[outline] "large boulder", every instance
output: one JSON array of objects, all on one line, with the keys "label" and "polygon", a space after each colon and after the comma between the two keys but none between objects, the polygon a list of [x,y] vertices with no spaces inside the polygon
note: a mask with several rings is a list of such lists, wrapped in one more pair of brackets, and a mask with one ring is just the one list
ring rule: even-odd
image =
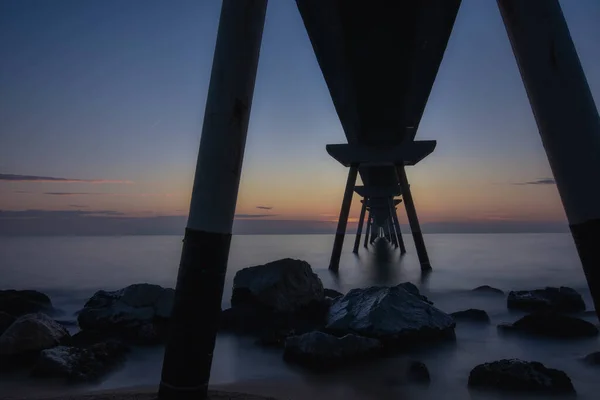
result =
[{"label": "large boulder", "polygon": [[577,318],[557,313],[547,312],[538,312],[523,317],[510,325],[505,324],[498,326],[502,329],[511,331],[515,331],[544,336],[564,338],[569,338],[590,337],[597,336],[599,332],[597,327],[593,324],[587,321]]},{"label": "large boulder", "polygon": [[86,348],[63,346],[58,346],[51,349],[43,350],[32,370],[31,375],[36,377],[53,378],[61,378],[71,382],[87,382],[96,380],[109,372],[123,361],[129,349],[125,344],[117,341],[109,341],[95,344]]},{"label": "large boulder", "polygon": [[165,333],[167,321],[170,316],[175,290],[151,284],[135,284],[116,291],[98,291],[88,301],[78,315],[78,322],[81,329],[87,331],[103,332],[108,335],[116,335],[125,339],[144,344],[159,343],[163,338]]},{"label": "large boulder", "polygon": [[323,332],[313,331],[302,335],[289,337],[285,340],[284,355],[285,360],[297,363],[310,368],[320,370],[342,365],[372,356],[378,353],[381,348],[381,344],[379,340],[359,336],[352,334],[348,334],[342,337],[337,337]]},{"label": "large boulder", "polygon": [[310,265],[305,261],[286,258],[262,265],[246,268],[237,272],[234,278],[231,302],[233,307],[240,305],[254,305],[264,307],[278,312],[293,313],[313,303],[323,302],[325,297],[322,283],[318,276],[313,272]]},{"label": "large boulder", "polygon": [[408,290],[402,284],[394,287],[371,287],[364,289],[354,289],[334,302],[329,311],[326,329],[335,334],[342,334],[353,333],[363,336],[380,339],[386,345],[394,347],[399,346],[404,347],[412,343],[435,339],[454,337],[455,321],[451,316],[436,308],[418,294]]},{"label": "large boulder", "polygon": [[538,311],[575,312],[584,311],[586,307],[582,296],[572,288],[566,287],[554,288],[556,287],[546,287],[545,289],[541,289],[521,291],[511,291],[508,296],[507,301],[507,305],[509,309],[517,309],[531,312]]},{"label": "large boulder", "polygon": [[471,387],[494,389],[506,391],[525,391],[549,393],[574,393],[575,390],[569,377],[562,371],[545,367],[544,365],[538,362],[529,362],[516,359],[505,359],[476,366],[471,372],[469,377],[468,384]]},{"label": "large boulder", "polygon": [[26,314],[13,322],[10,326],[0,337],[0,357],[15,356],[23,354],[30,354],[59,345],[63,341],[68,339],[69,335],[68,331],[61,325],[43,313]]},{"label": "large boulder", "polygon": [[460,321],[480,322],[489,323],[490,319],[486,311],[478,309],[466,309],[468,310],[458,311],[451,314],[451,315],[455,320]]},{"label": "large boulder", "polygon": [[583,360],[586,363],[590,365],[596,366],[600,366],[600,352],[593,352],[584,357]]},{"label": "large boulder", "polygon": [[51,301],[48,296],[43,293],[33,290],[0,290],[0,311],[7,313],[15,317],[18,317],[27,314],[43,311],[49,312],[48,311],[52,310],[52,306]]},{"label": "large boulder", "polygon": [[5,312],[0,312],[0,336],[7,329],[16,319],[16,318],[9,314]]}]

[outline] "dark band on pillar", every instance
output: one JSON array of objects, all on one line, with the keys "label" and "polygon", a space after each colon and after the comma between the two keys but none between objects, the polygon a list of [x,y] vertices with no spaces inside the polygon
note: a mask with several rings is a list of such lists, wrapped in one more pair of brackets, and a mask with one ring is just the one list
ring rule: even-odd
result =
[{"label": "dark band on pillar", "polygon": [[209,380],[212,357],[221,310],[221,305],[231,234],[198,231],[186,228],[174,302],[169,329],[169,345],[166,349],[164,365],[170,368],[163,369],[159,393],[160,398],[197,399],[206,394]]},{"label": "dark band on pillar", "polygon": [[[600,246],[600,219],[595,219],[582,223],[570,225],[570,229],[572,233],[575,243],[591,293],[600,293],[600,253],[598,249]],[[595,311],[600,319],[600,298],[594,300]]]}]

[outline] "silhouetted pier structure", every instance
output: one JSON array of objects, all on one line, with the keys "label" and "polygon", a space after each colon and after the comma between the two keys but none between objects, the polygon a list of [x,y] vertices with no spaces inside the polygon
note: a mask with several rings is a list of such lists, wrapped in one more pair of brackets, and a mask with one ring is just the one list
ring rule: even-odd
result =
[{"label": "silhouetted pier structure", "polygon": [[[373,0],[369,2],[350,0],[296,0],[347,139],[347,144],[327,146],[327,152],[349,169],[330,268],[337,269],[353,191],[358,173],[367,188],[399,185],[422,268],[428,268],[429,264],[405,167],[415,164],[434,150],[435,142],[414,140],[430,92],[460,5],[460,0]],[[267,0],[223,0],[188,222],[185,235],[159,394],[161,400],[201,399],[206,397],[218,324],[233,221],[266,9]],[[558,0],[497,0],[571,229],[593,299],[596,312],[600,314],[600,191],[596,183],[600,182],[600,119],[560,7]],[[375,236],[382,227],[375,207],[370,207],[367,231]]]}]

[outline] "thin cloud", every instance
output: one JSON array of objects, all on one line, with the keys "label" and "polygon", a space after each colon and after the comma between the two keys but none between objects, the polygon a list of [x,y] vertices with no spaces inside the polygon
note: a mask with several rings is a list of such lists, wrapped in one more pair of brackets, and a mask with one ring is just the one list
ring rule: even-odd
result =
[{"label": "thin cloud", "polygon": [[0,174],[0,181],[23,182],[49,182],[72,183],[81,183],[104,184],[131,184],[134,182],[127,180],[119,180],[97,179],[81,179],[58,177],[37,176],[33,175],[4,174],[3,174]]},{"label": "thin cloud", "polygon": [[257,209],[267,210],[271,210],[274,208],[270,206],[256,206]]},{"label": "thin cloud", "polygon": [[41,194],[55,196],[106,196],[129,197],[171,197],[175,195],[171,193],[122,193],[100,192],[45,192]]},{"label": "thin cloud", "polygon": [[27,210],[20,210],[16,211],[8,210],[0,210],[0,219],[19,219],[44,218],[57,217],[61,218],[70,217],[81,217],[104,216],[122,216],[125,214],[119,211],[107,210],[50,210],[31,209]]},{"label": "thin cloud", "polygon": [[257,218],[261,218],[277,216],[276,214],[235,214],[235,218],[244,219]]},{"label": "thin cloud", "polygon": [[524,182],[516,183],[513,184],[517,185],[552,185],[556,184],[555,180],[552,178],[543,178],[533,181]]}]

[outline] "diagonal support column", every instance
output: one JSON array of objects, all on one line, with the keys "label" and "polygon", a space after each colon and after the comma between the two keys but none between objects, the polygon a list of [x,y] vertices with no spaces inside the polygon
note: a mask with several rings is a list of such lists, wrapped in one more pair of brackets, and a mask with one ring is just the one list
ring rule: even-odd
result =
[{"label": "diagonal support column", "polygon": [[401,255],[405,254],[406,250],[404,242],[402,237],[402,233],[400,228],[399,221],[397,216],[396,209],[393,203],[393,200],[390,200],[390,208],[398,240],[399,246],[401,251]]},{"label": "diagonal support column", "polygon": [[335,238],[330,262],[329,269],[333,271],[338,271],[339,267],[339,262],[341,255],[347,223],[355,184],[358,171],[358,165],[355,164],[350,166],[342,204]]},{"label": "diagonal support column", "polygon": [[364,247],[367,248],[368,248],[369,238],[371,230],[372,220],[371,210],[369,208],[369,211],[367,221],[367,226],[364,241]]},{"label": "diagonal support column", "polygon": [[498,0],[499,7],[525,87],[556,184],[569,224],[595,306],[596,314],[600,318],[600,192],[600,117],[558,0]]},{"label": "diagonal support column", "polygon": [[424,241],[413,200],[409,183],[405,171],[404,166],[398,165],[396,168],[403,195],[403,198],[410,226],[422,271],[426,271],[431,270],[431,267]]},{"label": "diagonal support column", "polygon": [[356,238],[355,240],[353,252],[356,254],[358,254],[359,249],[362,230],[364,222],[364,220],[366,212],[367,203],[366,199],[364,199],[362,204],[361,211],[359,219],[359,224],[357,230]]},{"label": "diagonal support column", "polygon": [[217,330],[220,318],[222,297],[228,258],[232,228],[256,75],[267,4],[267,0],[223,0],[218,32],[190,206],[173,304],[158,396],[160,400],[206,399]]}]

